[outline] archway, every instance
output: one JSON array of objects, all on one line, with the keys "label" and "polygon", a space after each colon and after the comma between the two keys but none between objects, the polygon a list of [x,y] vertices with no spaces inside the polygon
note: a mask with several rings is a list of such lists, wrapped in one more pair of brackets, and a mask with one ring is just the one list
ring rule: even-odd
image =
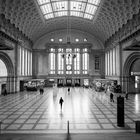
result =
[{"label": "archway", "polygon": [[[4,76],[0,78],[1,79],[0,83],[1,81],[1,86],[7,86],[6,87],[8,93],[13,93],[14,91],[14,84],[15,86],[14,77],[14,68],[12,62],[10,58],[6,53],[2,52],[0,52],[0,61],[2,65],[3,69],[3,71],[7,70],[7,72],[5,72]],[[3,87],[0,87],[0,89],[1,88]],[[3,85],[4,84],[6,85]]]},{"label": "archway", "polygon": [[140,68],[139,64],[140,60],[140,52],[134,52],[136,53],[132,53],[131,56],[130,54],[126,61],[124,65],[123,72],[123,90],[129,93],[140,93]]}]

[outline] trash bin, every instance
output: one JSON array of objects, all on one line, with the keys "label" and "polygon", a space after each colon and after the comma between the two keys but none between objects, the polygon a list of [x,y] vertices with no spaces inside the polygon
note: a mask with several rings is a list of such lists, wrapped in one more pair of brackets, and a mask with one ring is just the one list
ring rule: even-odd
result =
[{"label": "trash bin", "polygon": [[140,121],[135,121],[136,129],[136,133],[140,133]]}]

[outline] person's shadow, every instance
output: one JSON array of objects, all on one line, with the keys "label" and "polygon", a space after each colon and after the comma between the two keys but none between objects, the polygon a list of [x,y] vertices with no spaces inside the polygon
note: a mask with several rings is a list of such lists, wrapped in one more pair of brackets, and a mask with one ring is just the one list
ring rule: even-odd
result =
[{"label": "person's shadow", "polygon": [[62,120],[64,116],[61,109],[60,116],[61,120]]}]

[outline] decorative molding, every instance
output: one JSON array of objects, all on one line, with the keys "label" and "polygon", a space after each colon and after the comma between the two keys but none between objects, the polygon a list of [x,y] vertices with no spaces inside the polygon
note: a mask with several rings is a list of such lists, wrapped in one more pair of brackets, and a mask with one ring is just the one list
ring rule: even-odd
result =
[{"label": "decorative molding", "polygon": [[58,43],[48,43],[44,46],[46,46],[46,48],[52,48],[50,47],[55,48],[81,48],[79,49],[83,48],[86,48],[91,49],[92,45],[91,43],[69,43],[71,44],[63,43],[64,44]]},{"label": "decorative molding", "polygon": [[107,40],[106,40],[105,44],[105,48],[110,48],[115,46],[119,43],[123,43],[128,41],[137,36],[140,35],[140,12],[136,15],[134,15],[132,19],[127,21],[127,23],[126,24],[121,27],[123,28],[121,28]]},{"label": "decorative molding", "polygon": [[6,19],[4,14],[0,14],[0,30],[1,34],[2,34],[8,38],[10,40],[16,42],[20,42],[18,43],[23,44],[23,42],[27,45],[28,43],[28,46],[33,46],[33,44],[31,40],[22,33],[22,31],[18,31],[20,30],[14,26],[16,25],[10,23],[10,20]]}]

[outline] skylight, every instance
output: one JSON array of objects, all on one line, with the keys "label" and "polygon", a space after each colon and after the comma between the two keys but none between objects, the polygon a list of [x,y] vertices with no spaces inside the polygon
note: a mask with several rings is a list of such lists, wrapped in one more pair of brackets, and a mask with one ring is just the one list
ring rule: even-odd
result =
[{"label": "skylight", "polygon": [[93,19],[96,12],[99,6],[101,0],[37,0],[40,8],[46,20],[57,17],[66,16],[73,16],[80,17],[91,20]]}]

